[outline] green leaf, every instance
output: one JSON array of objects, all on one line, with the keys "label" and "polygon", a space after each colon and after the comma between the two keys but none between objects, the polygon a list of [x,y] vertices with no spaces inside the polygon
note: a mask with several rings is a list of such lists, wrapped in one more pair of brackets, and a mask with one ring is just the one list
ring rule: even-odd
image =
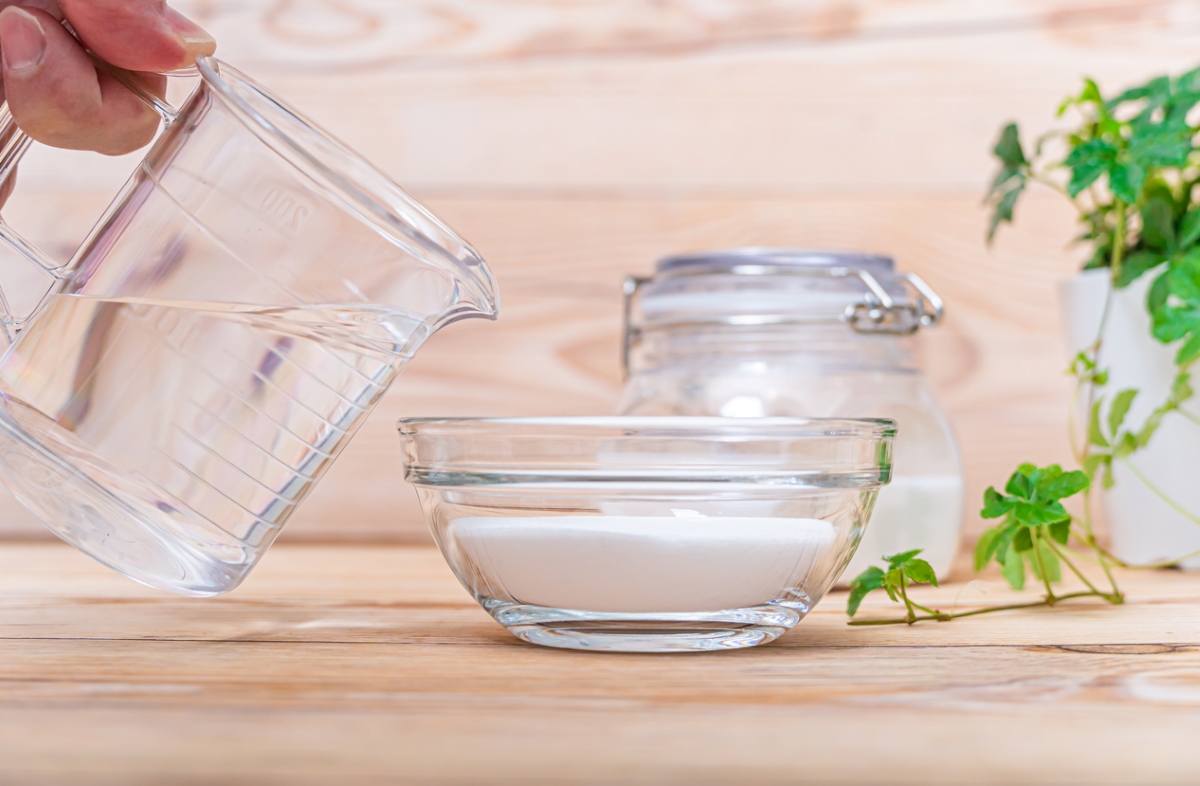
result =
[{"label": "green leaf", "polygon": [[873,589],[877,589],[882,588],[885,575],[883,570],[876,566],[870,566],[862,572],[851,582],[851,586],[864,586]]},{"label": "green leaf", "polygon": [[1178,91],[1185,92],[1195,92],[1200,91],[1200,68],[1196,68],[1179,76],[1175,81],[1175,86]]},{"label": "green leaf", "polygon": [[1152,332],[1155,338],[1164,343],[1171,343],[1184,338],[1197,329],[1196,319],[1184,308],[1173,306],[1168,303],[1159,313],[1154,315]]},{"label": "green leaf", "polygon": [[1140,237],[1143,245],[1152,250],[1162,252],[1174,251],[1176,242],[1173,203],[1161,197],[1156,197],[1148,200],[1142,207],[1140,212],[1142,221],[1141,233]]},{"label": "green leaf", "polygon": [[917,558],[913,558],[908,561],[904,568],[905,574],[912,582],[917,583],[930,584],[936,587],[938,584],[936,576],[931,566],[924,560]]},{"label": "green leaf", "polygon": [[[1136,389],[1125,389],[1116,394],[1110,407],[1108,418],[1109,433],[1114,435],[1118,433],[1138,392]],[[1063,497],[1055,497],[1060,500]]]},{"label": "green leaf", "polygon": [[1060,465],[1054,464],[1043,467],[1034,469],[1030,474],[1031,483],[1033,482],[1036,493],[1041,494],[1042,490],[1047,484],[1065,474]]},{"label": "green leaf", "polygon": [[1190,384],[1190,374],[1185,372],[1178,373],[1173,381],[1170,397],[1172,401],[1178,405],[1187,401],[1195,394]]},{"label": "green leaf", "polygon": [[887,571],[885,575],[884,586],[885,590],[893,601],[899,600],[899,592],[907,583],[902,569],[895,568]]},{"label": "green leaf", "polygon": [[1069,514],[1059,502],[1046,502],[1037,504],[1025,502],[1019,502],[1014,505],[1013,516],[1022,524],[1029,527],[1055,523],[1069,518]]},{"label": "green leaf", "polygon": [[1071,170],[1071,176],[1067,187],[1069,196],[1073,199],[1104,175],[1110,173],[1117,165],[1117,149],[1110,143],[1101,139],[1090,139],[1075,147],[1064,161],[1064,165]]},{"label": "green leaf", "polygon": [[1003,576],[1014,590],[1020,590],[1024,588],[1025,580],[1025,569],[1023,560],[1020,556],[1011,545],[1004,561],[1001,572]]},{"label": "green leaf", "polygon": [[1027,527],[1022,527],[1015,532],[1012,541],[1011,547],[1014,552],[1019,553],[1031,550],[1033,546],[1032,541],[1031,530]]},{"label": "green leaf", "polygon": [[1039,540],[1036,546],[1036,551],[1031,551],[1027,558],[1028,563],[1036,578],[1053,583],[1061,581],[1061,570],[1058,557],[1047,544]]},{"label": "green leaf", "polygon": [[1200,208],[1192,207],[1184,216],[1180,225],[1178,241],[1178,247],[1184,250],[1193,245],[1200,239]]},{"label": "green leaf", "polygon": [[1029,472],[1034,471],[1032,465],[1022,465],[1011,475],[1006,485],[1007,494],[1024,499],[1029,499],[1033,491],[1033,486],[1028,476]]},{"label": "green leaf", "polygon": [[1156,278],[1147,293],[1147,310],[1157,323],[1160,315],[1166,307],[1170,292],[1169,271],[1165,271]]},{"label": "green leaf", "polygon": [[1130,161],[1141,167],[1166,168],[1177,168],[1186,166],[1192,149],[1190,129],[1173,114],[1158,123],[1150,122],[1148,117],[1139,118],[1133,125],[1134,132],[1129,141],[1128,154]]},{"label": "green leaf", "polygon": [[1006,166],[1015,168],[1028,163],[1020,141],[1019,129],[1016,123],[1009,122],[1003,129],[994,149],[995,156]]},{"label": "green leaf", "polygon": [[1093,403],[1089,420],[1088,435],[1088,439],[1090,444],[1105,448],[1109,447],[1109,443],[1101,430],[1100,423],[1101,422],[1100,415],[1103,396],[1097,398]]},{"label": "green leaf", "polygon": [[1078,376],[1095,370],[1096,365],[1095,361],[1084,351],[1079,351],[1071,361],[1070,369],[1072,373]]},{"label": "green leaf", "polygon": [[1125,458],[1138,450],[1140,446],[1138,444],[1136,435],[1130,432],[1123,432],[1118,440],[1115,442],[1111,456],[1118,459]]},{"label": "green leaf", "polygon": [[991,560],[997,544],[997,539],[1003,527],[994,527],[986,530],[982,533],[976,543],[974,551],[974,568],[975,572],[981,572]]},{"label": "green leaf", "polygon": [[1171,81],[1167,76],[1159,76],[1142,85],[1128,89],[1116,97],[1106,102],[1105,105],[1110,113],[1123,104],[1128,102],[1147,98],[1152,99],[1147,103],[1151,106],[1161,106],[1170,95]]},{"label": "green leaf", "polygon": [[1060,500],[1073,496],[1089,487],[1090,482],[1086,474],[1080,471],[1072,471],[1063,473],[1038,485],[1038,491],[1039,497],[1049,500]]},{"label": "green leaf", "polygon": [[892,556],[884,556],[883,559],[889,563],[890,568],[895,569],[903,567],[907,562],[920,553],[923,549],[915,549]]},{"label": "green leaf", "polygon": [[1028,162],[1021,145],[1018,128],[1015,123],[1009,123],[1002,131],[993,151],[1001,163],[1001,168],[992,182],[985,201],[993,207],[987,234],[987,242],[992,243],[1000,223],[1012,223],[1015,206],[1026,187],[1028,178]]},{"label": "green leaf", "polygon": [[1088,476],[1089,480],[1094,481],[1096,471],[1106,462],[1111,460],[1111,456],[1107,454],[1095,453],[1091,453],[1085,459],[1083,463],[1083,472]]},{"label": "green leaf", "polygon": [[1045,579],[1052,583],[1057,583],[1062,580],[1060,558],[1046,542],[1039,540],[1037,553],[1041,556],[1041,565]]},{"label": "green leaf", "polygon": [[863,599],[872,591],[882,588],[884,583],[884,573],[879,567],[871,566],[858,575],[850,584],[851,589],[847,606],[847,615],[853,617],[857,611]]},{"label": "green leaf", "polygon": [[1015,173],[1010,170],[1006,170],[1008,187],[1003,190],[995,189],[992,194],[999,194],[998,198],[992,198],[993,212],[990,219],[986,238],[988,243],[992,242],[1001,223],[1013,223],[1015,205],[1026,188],[1027,180],[1023,173]]},{"label": "green leaf", "polygon": [[1070,535],[1071,521],[1067,521],[1059,522],[1048,526],[1048,530],[1051,537],[1060,544],[1065,545],[1068,543]]},{"label": "green leaf", "polygon": [[1147,272],[1169,260],[1164,254],[1154,251],[1141,250],[1130,254],[1121,264],[1116,286],[1124,289]]},{"label": "green leaf", "polygon": [[1177,353],[1175,359],[1175,363],[1180,366],[1185,366],[1197,359],[1200,355],[1200,332],[1195,332],[1191,336],[1180,348]]},{"label": "green leaf", "polygon": [[1117,165],[1110,170],[1109,177],[1109,183],[1110,189],[1116,198],[1128,204],[1133,204],[1137,202],[1147,175],[1146,167],[1141,164],[1132,162]]},{"label": "green leaf", "polygon": [[1192,305],[1200,304],[1200,257],[1194,251],[1173,265],[1168,273],[1171,293],[1185,302]]},{"label": "green leaf", "polygon": [[981,517],[987,519],[999,518],[1007,513],[1012,509],[1013,501],[997,492],[994,487],[988,487],[984,495],[984,506],[980,513]]}]

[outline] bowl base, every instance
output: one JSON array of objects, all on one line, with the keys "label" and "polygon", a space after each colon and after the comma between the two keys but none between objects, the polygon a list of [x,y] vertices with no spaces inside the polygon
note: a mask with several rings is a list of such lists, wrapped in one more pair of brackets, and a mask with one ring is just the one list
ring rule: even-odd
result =
[{"label": "bowl base", "polygon": [[622,652],[697,652],[741,649],[773,641],[795,625],[803,616],[803,610],[773,605],[713,612],[651,614],[619,614],[559,609],[527,605],[506,605],[490,608],[494,618],[520,640],[543,646],[582,650]]}]

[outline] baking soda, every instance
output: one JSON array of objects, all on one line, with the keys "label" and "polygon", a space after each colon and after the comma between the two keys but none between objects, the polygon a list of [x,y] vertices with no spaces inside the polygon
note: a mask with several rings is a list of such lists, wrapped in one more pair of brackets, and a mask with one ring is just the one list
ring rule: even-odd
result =
[{"label": "baking soda", "polygon": [[549,608],[611,613],[687,613],[753,607],[779,599],[808,576],[836,543],[834,525],[819,519],[706,517],[681,509],[672,517],[623,516],[517,517],[464,517],[449,522],[446,533],[447,556],[465,569],[461,571],[477,594]]}]

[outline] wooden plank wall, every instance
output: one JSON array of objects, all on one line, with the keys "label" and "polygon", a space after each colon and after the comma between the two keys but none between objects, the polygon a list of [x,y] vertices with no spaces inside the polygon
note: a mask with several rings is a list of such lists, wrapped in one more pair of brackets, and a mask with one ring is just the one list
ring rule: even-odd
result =
[{"label": "wooden plank wall", "polygon": [[[1200,62],[1200,3],[1190,0],[328,0],[194,0],[176,3],[219,37],[221,57],[260,79],[381,166],[476,245],[495,267],[504,296],[499,323],[461,322],[431,339],[287,530],[286,539],[406,540],[426,538],[412,492],[402,484],[393,420],[402,415],[584,414],[610,412],[618,393],[619,284],[624,273],[647,271],[656,258],[670,252],[753,244],[887,251],[928,280],[949,302],[949,319],[922,346],[931,377],[962,441],[972,500],[1021,460],[1067,460],[1064,417],[1068,394],[1054,288],[1076,265],[1070,209],[1047,195],[1024,204],[1019,227],[985,249],[981,194],[992,169],[987,152],[1001,123],[1016,118],[1034,131],[1047,128],[1055,105],[1088,73],[1111,87]],[[66,257],[132,165],[132,159],[36,151],[6,217],[53,253]],[[0,530],[16,538],[41,531],[15,503],[0,502]]]}]

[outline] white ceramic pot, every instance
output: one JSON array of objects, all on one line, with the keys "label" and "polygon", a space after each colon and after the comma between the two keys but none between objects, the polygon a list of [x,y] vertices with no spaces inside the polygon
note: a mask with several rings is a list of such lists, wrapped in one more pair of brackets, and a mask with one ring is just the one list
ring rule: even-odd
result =
[{"label": "white ceramic pot", "polygon": [[[1144,304],[1154,273],[1114,293],[1100,351],[1099,366],[1110,373],[1104,392],[1109,399],[1119,391],[1130,387],[1140,390],[1127,417],[1126,428],[1138,429],[1152,410],[1165,400],[1175,375],[1174,349],[1157,342],[1151,334],[1150,318]],[[1113,554],[1128,563],[1143,564],[1175,559],[1200,550],[1200,525],[1160,497],[1127,466],[1118,460],[1113,467],[1114,487],[1100,492],[1109,524]],[[1166,416],[1149,445],[1128,460],[1162,492],[1184,509],[1200,516],[1200,426],[1176,413]],[[1097,337],[1106,298],[1111,288],[1107,270],[1090,270],[1079,274],[1061,285],[1060,296],[1070,358],[1091,345]],[[1185,561],[1184,567],[1200,568],[1200,556]]]}]

